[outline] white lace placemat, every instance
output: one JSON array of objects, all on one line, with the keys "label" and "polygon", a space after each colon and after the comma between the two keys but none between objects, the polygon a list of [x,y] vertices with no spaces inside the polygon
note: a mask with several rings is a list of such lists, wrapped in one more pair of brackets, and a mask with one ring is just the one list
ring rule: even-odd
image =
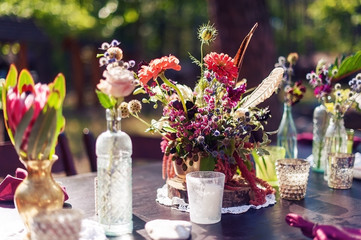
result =
[{"label": "white lace placemat", "polygon": [[[189,205],[182,199],[177,197],[173,197],[171,200],[168,196],[168,188],[166,184],[161,188],[157,189],[157,196],[156,201],[161,204],[167,206],[171,207],[174,209],[181,210],[179,211],[189,212]],[[262,208],[267,207],[270,205],[274,205],[276,202],[275,196],[274,194],[270,194],[266,196],[266,202],[262,205],[254,206],[256,205],[245,205],[233,207],[226,208],[222,208],[222,213],[240,214],[246,212],[251,208],[258,209]]]}]

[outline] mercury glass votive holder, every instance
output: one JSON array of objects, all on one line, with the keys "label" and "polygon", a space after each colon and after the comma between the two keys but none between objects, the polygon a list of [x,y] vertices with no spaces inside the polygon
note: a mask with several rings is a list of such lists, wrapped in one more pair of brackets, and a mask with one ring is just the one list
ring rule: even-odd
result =
[{"label": "mercury glass votive holder", "polygon": [[347,189],[351,188],[353,179],[353,170],[355,158],[355,154],[341,153],[330,153],[328,156],[328,161],[327,170],[329,174],[328,181],[328,185],[330,188],[339,189]]},{"label": "mercury glass votive holder", "polygon": [[52,211],[47,211],[41,212],[34,217],[31,222],[31,240],[79,240],[81,230],[83,215],[81,211],[73,209],[62,209],[58,210]]},{"label": "mercury glass votive holder", "polygon": [[285,159],[280,159],[276,161],[276,170],[279,183],[279,191],[281,198],[289,200],[300,200],[304,198],[306,194],[310,165],[310,162],[304,159],[295,159],[287,158]]}]

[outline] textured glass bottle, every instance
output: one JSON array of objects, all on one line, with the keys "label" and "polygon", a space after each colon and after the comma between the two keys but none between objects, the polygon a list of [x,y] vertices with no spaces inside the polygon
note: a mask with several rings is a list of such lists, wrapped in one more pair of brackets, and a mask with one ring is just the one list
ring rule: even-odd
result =
[{"label": "textured glass bottle", "polygon": [[297,146],[297,133],[295,125],[292,114],[292,107],[284,103],[284,110],[280,125],[278,130],[277,137],[277,146],[279,146],[284,147],[286,151],[285,158],[297,158],[298,153]]},{"label": "textured glass bottle", "polygon": [[325,144],[325,135],[328,124],[329,119],[328,114],[324,105],[322,104],[315,108],[313,115],[313,138],[312,147],[313,163],[312,170],[316,172],[320,172],[323,173],[325,168],[325,162],[321,161],[322,149],[324,148]]},{"label": "textured glass bottle", "polygon": [[346,130],[344,124],[344,119],[341,117],[337,117],[331,116],[330,121],[326,131],[325,138],[325,147],[323,148],[322,155],[322,160],[324,163],[325,169],[324,174],[324,178],[327,182],[328,178],[328,154],[331,153],[347,153],[347,141],[348,139]]},{"label": "textured glass bottle", "polygon": [[103,226],[107,236],[118,236],[132,232],[133,227],[132,216],[132,167],[131,163],[132,145],[130,137],[125,133],[120,130],[120,111],[114,111],[106,109],[107,131],[103,132],[97,139],[96,144],[97,166],[97,197],[96,195],[98,221]]}]

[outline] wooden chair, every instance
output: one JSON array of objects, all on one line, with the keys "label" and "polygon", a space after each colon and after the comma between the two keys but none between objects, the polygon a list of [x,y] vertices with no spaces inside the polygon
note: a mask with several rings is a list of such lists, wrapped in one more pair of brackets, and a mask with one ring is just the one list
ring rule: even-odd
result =
[{"label": "wooden chair", "polygon": [[83,130],[83,141],[85,149],[87,155],[89,160],[90,166],[92,172],[96,172],[97,170],[97,164],[96,159],[95,146],[96,140],[92,132],[88,131],[90,130],[86,128],[84,129]]},{"label": "wooden chair", "polygon": [[[132,158],[134,162],[144,160],[148,161],[152,161],[157,160],[161,161],[163,157],[163,153],[161,151],[160,146],[161,138],[156,138],[132,135],[131,138],[133,147],[133,151]],[[84,145],[90,164],[92,172],[96,172],[97,168],[95,147],[96,139],[93,134],[89,129],[85,128],[83,131],[83,139]]]},{"label": "wooden chair", "polygon": [[[58,143],[56,147],[56,154],[59,156],[58,161],[55,162],[52,169],[52,172],[57,173],[64,172],[68,176],[77,174],[74,164],[73,157],[71,153],[66,135],[63,133],[58,136]],[[4,178],[7,174],[14,175],[17,168],[25,168],[25,166],[20,162],[19,157],[14,147],[10,141],[0,143],[0,178]]]}]

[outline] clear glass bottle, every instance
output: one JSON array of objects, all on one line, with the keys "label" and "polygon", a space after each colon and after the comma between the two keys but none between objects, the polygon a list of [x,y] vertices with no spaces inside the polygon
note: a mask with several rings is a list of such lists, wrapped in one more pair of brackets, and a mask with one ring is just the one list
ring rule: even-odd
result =
[{"label": "clear glass bottle", "polygon": [[295,125],[292,114],[292,107],[285,103],[284,104],[284,110],[280,125],[278,130],[277,137],[277,146],[279,146],[284,147],[286,151],[285,158],[297,158],[298,153],[297,146],[297,133]]},{"label": "clear glass bottle", "polygon": [[107,236],[118,236],[132,232],[133,228],[132,215],[132,161],[131,157],[132,151],[132,145],[130,137],[124,132],[120,131],[120,111],[115,111],[108,109],[106,111],[107,131],[101,133],[96,142],[97,168],[97,193],[96,200],[98,221],[103,227]]},{"label": "clear glass bottle", "polygon": [[325,107],[323,103],[315,108],[313,115],[313,137],[312,146],[313,164],[312,169],[313,171],[323,173],[325,168],[325,164],[322,160],[321,162],[322,150],[325,145],[325,141],[324,141],[326,130],[328,125],[329,117]]},{"label": "clear glass bottle", "polygon": [[325,138],[325,147],[323,148],[322,155],[322,160],[324,163],[325,169],[324,174],[324,178],[327,182],[328,178],[328,154],[331,153],[347,153],[347,143],[348,139],[346,130],[344,124],[344,119],[341,117],[337,117],[331,116],[330,121],[326,131]]}]

